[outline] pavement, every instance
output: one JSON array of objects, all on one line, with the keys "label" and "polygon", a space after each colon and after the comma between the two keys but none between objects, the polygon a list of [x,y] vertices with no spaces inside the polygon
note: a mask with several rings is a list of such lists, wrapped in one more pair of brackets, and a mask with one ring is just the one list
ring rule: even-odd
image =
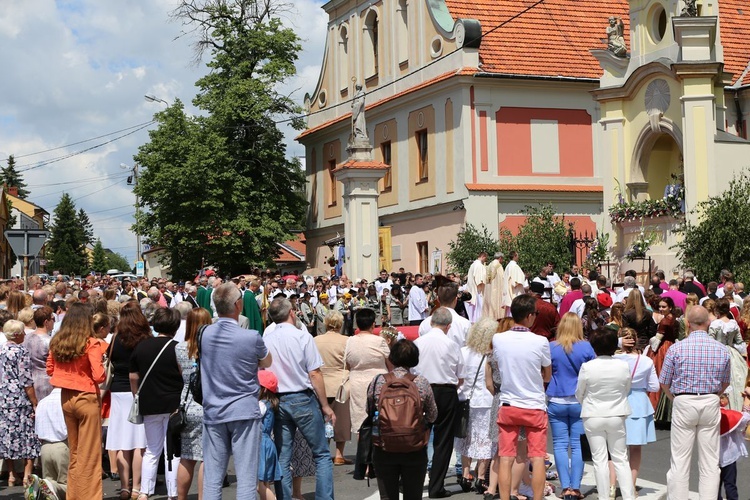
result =
[{"label": "pavement", "polygon": [[[670,463],[669,431],[657,431],[657,441],[644,448],[642,466],[637,484],[639,493],[638,500],[663,500],[667,495],[665,475]],[[366,481],[356,481],[352,479],[353,466],[334,466],[335,495],[337,500],[378,500],[379,496],[376,481],[371,481],[368,488]],[[738,462],[738,484],[740,499],[750,499],[750,460],[745,459]],[[595,483],[592,464],[587,463],[584,470],[583,486],[582,490],[590,500],[595,500]],[[452,475],[446,478],[446,488],[453,493],[453,498],[478,500],[480,497],[473,492],[463,494]],[[23,500],[22,487],[8,488],[4,480],[0,484],[0,500]],[[698,474],[695,457],[691,468],[690,485],[691,494],[687,500],[697,500]],[[315,478],[304,478],[302,488],[304,500],[315,500]],[[231,462],[229,471],[231,485],[223,490],[225,499],[236,499],[236,480]],[[117,498],[116,493],[120,483],[105,479],[104,484],[105,498]],[[150,498],[155,500],[166,500],[166,489],[161,476],[155,494]],[[348,443],[345,453],[349,458],[353,458],[355,453],[355,443]],[[197,485],[195,479],[188,500],[198,500]],[[558,481],[551,481],[559,491]],[[556,496],[549,496],[546,500],[554,500]],[[548,449],[552,455],[550,442]],[[426,488],[423,498],[427,498]]]}]

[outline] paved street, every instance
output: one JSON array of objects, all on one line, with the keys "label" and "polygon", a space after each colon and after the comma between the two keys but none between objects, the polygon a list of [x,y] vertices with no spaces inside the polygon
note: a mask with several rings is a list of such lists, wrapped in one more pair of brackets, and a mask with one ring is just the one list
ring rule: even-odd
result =
[{"label": "paved street", "polygon": [[[665,475],[669,465],[669,433],[665,431],[657,431],[657,442],[646,447],[643,454],[643,463],[638,484],[639,488],[639,500],[661,500],[666,493]],[[369,489],[365,481],[356,481],[352,479],[353,466],[334,467],[335,490],[337,500],[375,500],[379,498],[375,481],[371,481]],[[738,468],[738,485],[741,499],[750,499],[750,461],[741,461]],[[21,487],[6,489],[4,481],[0,487],[0,498],[11,500],[19,500],[23,498]],[[583,493],[589,494],[593,491],[595,483],[591,464],[587,464],[585,468]],[[475,499],[480,498],[473,493],[462,493],[451,476],[446,482],[447,488],[454,493],[454,497],[466,499]],[[314,500],[314,478],[306,478],[303,482],[303,492],[305,500]],[[236,497],[236,486],[233,469],[230,465],[230,476],[233,484],[224,490],[224,498],[231,499]],[[116,498],[117,484],[109,480],[104,480],[106,498]],[[694,464],[691,472],[690,491],[697,492],[698,476],[697,468]],[[157,494],[150,498],[161,500],[166,499],[166,489],[161,481],[157,488]],[[189,500],[197,500],[197,487],[194,481]],[[347,448],[347,454],[353,459],[355,446],[351,443]],[[691,494],[691,499],[698,499],[697,494]],[[551,443],[548,448],[551,454]],[[558,487],[558,483],[552,482]]]}]

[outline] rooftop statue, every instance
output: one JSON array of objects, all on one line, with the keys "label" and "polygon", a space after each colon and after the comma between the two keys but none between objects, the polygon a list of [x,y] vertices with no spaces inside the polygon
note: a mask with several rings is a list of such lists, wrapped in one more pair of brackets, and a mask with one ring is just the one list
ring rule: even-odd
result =
[{"label": "rooftop statue", "polygon": [[624,24],[621,17],[616,18],[613,16],[609,18],[609,25],[606,30],[608,47],[608,50],[618,57],[625,57],[627,54],[627,48],[624,39]]}]

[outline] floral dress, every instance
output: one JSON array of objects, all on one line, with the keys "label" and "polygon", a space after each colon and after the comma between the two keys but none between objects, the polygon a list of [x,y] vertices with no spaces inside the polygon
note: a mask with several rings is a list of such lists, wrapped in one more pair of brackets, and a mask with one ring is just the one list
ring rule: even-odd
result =
[{"label": "floral dress", "polygon": [[13,460],[22,459],[32,459],[40,456],[40,443],[35,433],[34,416],[33,407],[24,389],[33,385],[29,354],[24,346],[13,342],[7,342],[0,349],[0,457]]},{"label": "floral dress", "polygon": [[188,349],[187,342],[181,342],[175,348],[175,353],[180,366],[184,383],[183,391],[181,397],[181,405],[184,401],[186,414],[186,424],[181,433],[181,439],[182,445],[180,458],[188,460],[202,461],[202,438],[203,410],[202,406],[194,401],[192,395],[188,389],[190,376],[195,370],[195,361],[188,357]]}]

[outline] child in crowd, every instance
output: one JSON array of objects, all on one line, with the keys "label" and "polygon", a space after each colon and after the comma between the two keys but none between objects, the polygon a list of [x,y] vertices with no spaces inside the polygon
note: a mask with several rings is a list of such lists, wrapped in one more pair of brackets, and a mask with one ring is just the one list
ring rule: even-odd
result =
[{"label": "child in crowd", "polygon": [[729,409],[729,397],[728,392],[732,390],[730,386],[725,393],[720,396],[721,415],[720,428],[720,461],[721,473],[718,499],[721,500],[721,486],[723,485],[727,500],[738,500],[737,477],[736,462],[741,458],[749,456],[744,442],[745,434],[745,429],[750,421],[750,386],[745,388],[742,412]]},{"label": "child in crowd", "polygon": [[277,450],[272,437],[272,432],[274,427],[275,413],[278,407],[279,401],[276,395],[278,388],[278,381],[274,373],[267,370],[259,370],[258,376],[261,387],[259,398],[259,403],[263,420],[261,447],[259,460],[258,481],[258,492],[260,500],[275,500],[274,481],[281,481],[281,470],[279,466]]}]

